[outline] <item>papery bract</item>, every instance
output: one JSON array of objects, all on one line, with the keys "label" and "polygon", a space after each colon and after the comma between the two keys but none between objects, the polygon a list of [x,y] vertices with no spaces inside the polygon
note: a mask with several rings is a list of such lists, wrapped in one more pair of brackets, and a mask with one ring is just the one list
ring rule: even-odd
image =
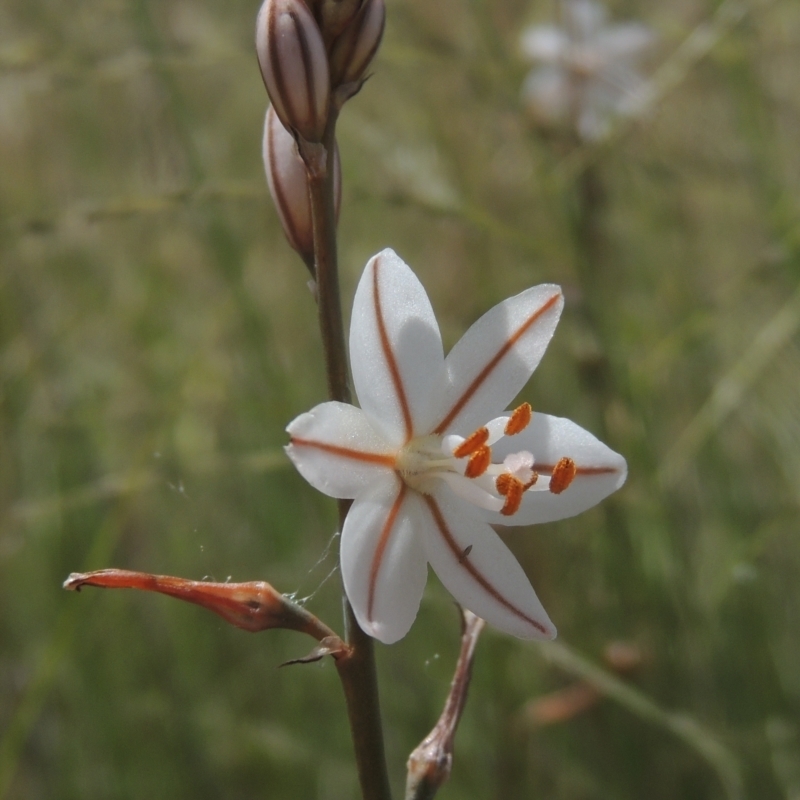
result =
[{"label": "papery bract", "polygon": [[314,487],[332,497],[354,499],[342,529],[340,561],[345,589],[362,629],[387,644],[404,636],[417,614],[430,563],[444,585],[462,605],[495,626],[520,638],[552,638],[556,632],[519,563],[489,524],[521,525],[565,518],[587,509],[621,486],[627,474],[626,460],[569,420],[536,413],[527,404],[505,411],[539,363],[553,334],[563,306],[562,290],[553,284],[533,287],[488,310],[466,333],[445,359],[439,329],[426,293],[413,272],[392,250],[384,250],[369,261],[356,291],[350,329],[350,359],[355,388],[361,408],[338,402],[322,403],[287,426],[291,439],[286,451],[300,472]]}]

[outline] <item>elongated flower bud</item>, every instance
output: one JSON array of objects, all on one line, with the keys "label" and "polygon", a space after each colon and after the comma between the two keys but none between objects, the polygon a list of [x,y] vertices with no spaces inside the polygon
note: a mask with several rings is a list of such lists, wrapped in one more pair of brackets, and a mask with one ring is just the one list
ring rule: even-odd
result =
[{"label": "elongated flower bud", "polygon": [[[313,263],[313,235],[311,209],[306,168],[299,154],[295,140],[282,124],[274,109],[271,105],[266,114],[263,144],[263,157],[269,189],[279,215],[284,232],[290,244],[303,258],[307,264]],[[341,194],[341,165],[337,146],[334,151],[334,192],[335,214],[338,222]]]},{"label": "elongated flower bud", "polygon": [[296,130],[306,141],[317,142],[321,140],[327,121],[330,91],[330,75],[325,47],[320,30],[310,10],[302,0],[264,0],[258,15],[256,25],[256,49],[263,79],[274,108],[286,128]]},{"label": "elongated flower bud", "polygon": [[317,0],[316,6],[323,36],[326,42],[332,42],[349,25],[359,10],[363,0]]},{"label": "elongated flower bud", "polygon": [[333,45],[330,60],[334,86],[357,81],[362,78],[379,47],[383,34],[385,22],[385,0],[364,0],[359,12]]}]

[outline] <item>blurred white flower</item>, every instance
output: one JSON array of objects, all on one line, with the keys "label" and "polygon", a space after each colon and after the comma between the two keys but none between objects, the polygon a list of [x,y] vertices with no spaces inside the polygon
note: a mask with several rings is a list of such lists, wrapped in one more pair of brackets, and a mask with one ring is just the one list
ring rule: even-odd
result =
[{"label": "blurred white flower", "polygon": [[323,402],[288,425],[291,442],[286,451],[302,475],[317,489],[333,497],[355,499],[342,528],[340,560],[345,590],[362,629],[387,644],[404,637],[417,615],[430,563],[445,586],[463,606],[504,631],[522,638],[552,638],[556,632],[517,560],[489,524],[522,525],[564,519],[590,508],[621,486],[627,474],[626,460],[570,420],[536,413],[526,403],[512,411],[504,411],[537,367],[555,330],[564,301],[558,285],[535,286],[495,306],[476,322],[445,358],[439,329],[425,290],[410,268],[390,249],[370,259],[356,291],[350,331],[350,357],[354,384],[361,408],[338,402]]},{"label": "blurred white flower", "polygon": [[655,41],[655,33],[643,24],[634,22],[608,24],[605,6],[594,0],[562,0],[563,26],[543,25],[526,28],[521,37],[521,50],[526,59],[538,65],[528,74],[522,88],[523,101],[535,120],[546,126],[574,125],[579,136],[586,141],[598,141],[609,133],[615,117],[635,115],[645,106],[650,90],[650,83],[637,72],[638,62]]}]

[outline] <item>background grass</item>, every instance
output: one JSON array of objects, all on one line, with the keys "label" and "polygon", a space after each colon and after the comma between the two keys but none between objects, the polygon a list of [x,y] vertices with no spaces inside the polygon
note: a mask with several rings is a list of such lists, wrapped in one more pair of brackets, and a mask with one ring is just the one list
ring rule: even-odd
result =
[{"label": "background grass", "polygon": [[[455,770],[441,798],[555,798],[559,799],[800,798],[800,543],[800,215],[800,6],[795,1],[614,3],[615,17],[643,19],[660,32],[653,64],[661,94],[648,118],[620,129],[607,145],[569,151],[531,131],[517,103],[525,68],[515,53],[519,31],[528,22],[552,20],[552,4],[505,0],[390,0],[386,39],[366,89],[347,106],[339,127],[345,179],[340,234],[345,308],[367,257],[391,245],[411,264],[431,294],[448,346],[493,303],[538,281],[564,285],[568,307],[547,356],[523,395],[536,409],[574,418],[628,457],[631,477],[619,495],[581,517],[506,535],[561,632],[558,647],[540,647],[488,632],[479,645],[473,689],[457,741]],[[112,566],[197,578],[268,579],[337,627],[340,615],[336,553],[334,504],[311,490],[281,456],[286,422],[325,397],[314,310],[304,267],[282,238],[263,180],[259,143],[266,100],[252,50],[254,0],[4,0],[0,19],[0,798],[351,798],[357,790],[340,688],[331,664],[275,669],[311,644],[285,631],[252,636],[166,598],[120,592],[64,593],[59,586],[70,571]],[[378,651],[390,766],[399,796],[406,757],[439,716],[459,640],[453,603],[432,577],[418,622],[405,641]],[[522,711],[532,699],[586,678],[610,696],[565,723],[535,728]],[[621,682],[604,667],[603,650],[614,639],[633,643],[644,656],[638,671]]]}]

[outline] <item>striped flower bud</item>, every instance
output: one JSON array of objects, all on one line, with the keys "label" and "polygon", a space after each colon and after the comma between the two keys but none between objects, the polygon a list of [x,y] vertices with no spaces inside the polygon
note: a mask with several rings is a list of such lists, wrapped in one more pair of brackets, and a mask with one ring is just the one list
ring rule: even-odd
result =
[{"label": "striped flower bud", "polygon": [[364,0],[359,12],[333,45],[330,61],[333,75],[333,84],[336,86],[357,81],[361,79],[377,51],[383,35],[385,20],[385,0]]},{"label": "striped flower bud", "polygon": [[332,42],[349,25],[359,10],[363,0],[317,0],[316,7],[323,36],[326,42]]},{"label": "striped flower bud", "polygon": [[[313,264],[313,230],[307,171],[292,134],[283,126],[274,108],[270,106],[266,113],[263,143],[263,156],[268,186],[289,243],[303,258],[307,264]],[[334,192],[335,214],[338,221],[341,198],[341,165],[337,146],[334,150]]]},{"label": "striped flower bud", "polygon": [[321,140],[327,122],[330,91],[330,79],[326,50],[320,30],[307,5],[301,0],[264,0],[258,15],[256,25],[256,49],[263,79],[276,113],[286,128],[293,129],[307,141],[317,142]]}]

